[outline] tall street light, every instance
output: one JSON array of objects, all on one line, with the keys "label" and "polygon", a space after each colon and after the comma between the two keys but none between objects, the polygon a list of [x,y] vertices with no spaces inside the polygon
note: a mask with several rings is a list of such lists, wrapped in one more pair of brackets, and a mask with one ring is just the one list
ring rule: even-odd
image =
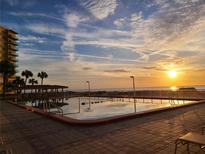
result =
[{"label": "tall street light", "polygon": [[132,77],[133,83],[133,90],[134,104],[134,109],[136,113],[136,103],[135,96],[136,98],[135,85],[135,80],[134,76],[130,76],[131,79]]},{"label": "tall street light", "polygon": [[88,83],[89,96],[89,106],[88,110],[92,109],[91,108],[91,104],[90,95],[90,81],[86,81],[87,85]]}]

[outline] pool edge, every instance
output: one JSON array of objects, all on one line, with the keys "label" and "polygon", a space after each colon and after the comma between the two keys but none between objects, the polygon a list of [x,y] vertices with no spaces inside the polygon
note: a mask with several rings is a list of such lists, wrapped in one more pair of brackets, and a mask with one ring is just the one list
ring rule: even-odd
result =
[{"label": "pool edge", "polygon": [[143,111],[136,113],[132,113],[121,115],[110,117],[100,119],[88,120],[81,120],[63,116],[62,115],[52,114],[47,112],[43,112],[42,110],[28,106],[20,104],[17,104],[11,101],[8,101],[9,103],[21,108],[25,109],[30,112],[33,112],[38,114],[49,118],[57,121],[72,125],[90,126],[95,125],[99,125],[106,124],[122,120],[138,118],[144,116],[152,114],[154,114],[167,111],[172,110],[193,106],[205,103],[205,100],[201,100],[193,103],[185,104],[179,106],[171,107],[167,107],[158,109],[154,109],[147,111]]}]

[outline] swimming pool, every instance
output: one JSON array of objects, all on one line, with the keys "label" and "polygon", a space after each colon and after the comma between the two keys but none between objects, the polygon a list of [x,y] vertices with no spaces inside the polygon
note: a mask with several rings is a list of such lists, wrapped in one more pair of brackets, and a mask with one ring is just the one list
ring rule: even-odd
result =
[{"label": "swimming pool", "polygon": [[[67,100],[63,101],[68,104],[61,107],[64,116],[80,120],[93,120],[100,119],[117,116],[124,115],[132,113],[135,113],[134,103],[134,99],[123,98],[106,98],[92,97],[90,102],[90,110],[89,107],[89,98],[85,97],[81,98],[79,97],[75,97],[77,98],[71,98]],[[136,113],[138,113],[151,110],[160,109],[170,107],[170,108],[185,104],[193,103],[195,101],[174,100],[162,100],[152,99],[154,100],[148,99],[136,99]],[[53,112],[57,109],[50,109],[51,112]]]}]

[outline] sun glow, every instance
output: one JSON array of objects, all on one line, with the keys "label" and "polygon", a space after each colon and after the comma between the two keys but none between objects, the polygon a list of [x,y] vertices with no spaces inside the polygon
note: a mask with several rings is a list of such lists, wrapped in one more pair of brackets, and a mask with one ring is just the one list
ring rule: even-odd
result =
[{"label": "sun glow", "polygon": [[173,86],[169,88],[173,91],[177,91],[179,89],[175,86]]},{"label": "sun glow", "polygon": [[176,78],[177,74],[178,73],[174,70],[170,70],[169,72],[168,70],[168,76],[171,78]]}]

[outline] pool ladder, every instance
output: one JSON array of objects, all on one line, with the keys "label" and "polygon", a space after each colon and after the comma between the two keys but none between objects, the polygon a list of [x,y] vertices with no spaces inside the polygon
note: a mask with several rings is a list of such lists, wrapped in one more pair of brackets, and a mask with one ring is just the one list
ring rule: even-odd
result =
[{"label": "pool ladder", "polygon": [[57,110],[58,111],[54,113],[58,114],[63,115],[63,109],[60,109],[62,108],[57,105],[58,101],[57,101],[55,102],[54,103],[55,107]]}]

